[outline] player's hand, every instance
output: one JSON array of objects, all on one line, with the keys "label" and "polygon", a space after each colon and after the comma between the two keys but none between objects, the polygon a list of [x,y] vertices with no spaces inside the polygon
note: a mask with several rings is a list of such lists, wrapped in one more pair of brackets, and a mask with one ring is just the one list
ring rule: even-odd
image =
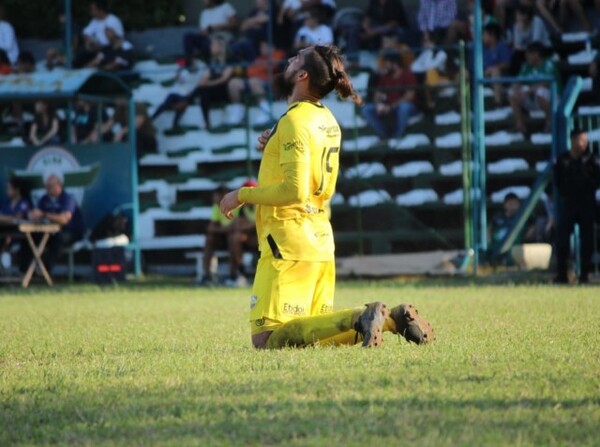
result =
[{"label": "player's hand", "polygon": [[256,147],[256,148],[259,152],[263,152],[271,132],[271,129],[265,129],[259,136],[257,140],[258,141]]},{"label": "player's hand", "polygon": [[238,194],[238,188],[226,194],[223,198],[220,203],[220,210],[223,215],[229,220],[233,220],[232,212],[236,209],[243,205],[243,203],[239,201],[237,196]]}]

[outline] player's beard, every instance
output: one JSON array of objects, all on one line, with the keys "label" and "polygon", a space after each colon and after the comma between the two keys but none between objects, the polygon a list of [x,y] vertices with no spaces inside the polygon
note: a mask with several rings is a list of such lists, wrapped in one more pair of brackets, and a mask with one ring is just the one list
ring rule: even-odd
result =
[{"label": "player's beard", "polygon": [[274,96],[278,99],[286,100],[293,93],[294,83],[290,80],[295,78],[296,72],[290,74],[286,76],[286,72],[282,72],[274,75],[272,84]]}]

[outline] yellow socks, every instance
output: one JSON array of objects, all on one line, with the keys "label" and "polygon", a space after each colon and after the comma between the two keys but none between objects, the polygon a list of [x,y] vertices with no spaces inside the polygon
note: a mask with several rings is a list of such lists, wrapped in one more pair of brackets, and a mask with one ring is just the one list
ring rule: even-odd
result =
[{"label": "yellow socks", "polygon": [[[284,324],[272,333],[267,342],[267,349],[275,349],[290,346],[300,347],[312,344],[319,341],[322,346],[324,343],[331,344],[353,344],[356,337],[356,333],[353,329],[354,324],[364,308],[353,308],[322,315],[302,317],[292,320]],[[345,334],[350,331],[352,334]]]}]

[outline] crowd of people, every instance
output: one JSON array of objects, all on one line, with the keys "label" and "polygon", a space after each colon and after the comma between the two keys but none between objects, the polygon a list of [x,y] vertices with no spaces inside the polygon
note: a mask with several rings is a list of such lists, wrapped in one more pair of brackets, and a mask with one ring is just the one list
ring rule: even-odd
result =
[{"label": "crowd of people", "polygon": [[[460,40],[469,41],[474,37],[473,1],[469,0],[463,12],[455,0],[420,0],[417,11],[408,10],[401,0],[371,0],[364,2],[362,13],[340,18],[334,0],[256,0],[247,16],[240,17],[232,4],[223,0],[204,0],[197,28],[183,36],[177,70],[168,85],[170,90],[164,101],[152,110],[140,103],[136,107],[138,155],[156,151],[154,120],[166,111],[174,112],[172,126],[177,131],[183,114],[190,105],[199,104],[206,129],[213,128],[210,111],[215,104],[227,106],[225,125],[242,126],[247,122],[245,101],[249,100],[259,107],[253,123],[266,126],[275,121],[269,99],[273,94],[271,81],[281,72],[290,56],[311,45],[338,44],[345,52],[348,69],[361,69],[361,54],[366,51],[377,54],[376,65],[372,65],[365,105],[359,112],[381,142],[402,138],[412,117],[418,114],[434,112],[439,87],[456,85],[459,75],[457,44]],[[549,133],[551,126],[551,79],[559,91],[562,83],[552,46],[567,29],[581,30],[593,34],[597,31],[577,0],[551,2],[544,0],[498,0],[483,2],[483,68],[485,77],[518,76],[525,81],[507,87],[500,83],[492,85],[496,107],[511,106],[515,130],[528,137],[537,129]],[[66,69],[66,46],[72,50],[74,68],[88,67],[130,74],[134,60],[134,46],[127,40],[123,21],[110,11],[106,0],[93,0],[89,6],[90,22],[84,27],[74,25],[72,41],[48,50],[45,59],[37,64],[31,52],[20,51],[15,31],[0,6],[0,76]],[[126,104],[115,104],[109,109],[102,109],[87,101],[79,100],[70,116],[64,114],[64,104],[39,101],[34,104],[13,103],[1,112],[6,116],[11,116],[24,140],[31,145],[61,144],[69,133],[73,142],[84,144],[111,141],[126,141],[129,123]],[[512,219],[511,209],[518,197],[506,196],[504,213],[493,222],[504,228]],[[526,112],[543,111],[544,122],[542,129],[532,128]],[[599,88],[597,64],[593,61],[588,69],[595,88]],[[229,230],[214,230],[223,222],[213,222],[208,230],[229,234]],[[474,58],[467,52],[467,66],[470,76]],[[28,124],[23,119],[24,110],[35,118]],[[526,82],[541,76],[549,80]],[[595,2],[594,7],[600,10],[600,2]],[[59,20],[65,24],[64,13]]]}]

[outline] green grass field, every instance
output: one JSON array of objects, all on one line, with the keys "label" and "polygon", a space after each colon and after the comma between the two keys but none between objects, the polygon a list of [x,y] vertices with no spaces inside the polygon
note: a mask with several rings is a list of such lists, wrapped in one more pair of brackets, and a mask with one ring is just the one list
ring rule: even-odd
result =
[{"label": "green grass field", "polygon": [[188,445],[385,446],[408,445],[431,446],[565,446],[600,445],[600,288],[558,288],[546,286],[488,286],[384,283],[341,283],[338,288],[335,307],[342,308],[377,299],[393,304],[410,301],[436,325],[438,341],[431,346],[417,347],[388,334],[381,349],[327,348],[257,352],[250,347],[246,317],[249,290],[207,290],[179,287],[66,288],[28,292],[1,291],[0,300],[0,445]]}]

